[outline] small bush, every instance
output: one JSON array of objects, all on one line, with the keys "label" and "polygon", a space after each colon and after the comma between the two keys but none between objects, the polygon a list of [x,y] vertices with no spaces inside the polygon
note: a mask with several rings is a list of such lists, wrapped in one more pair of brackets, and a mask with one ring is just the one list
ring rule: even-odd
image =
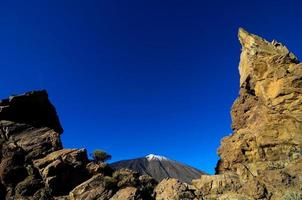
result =
[{"label": "small bush", "polygon": [[116,171],[113,173],[113,178],[115,178],[116,179],[118,183],[117,185],[119,188],[132,187],[136,187],[138,185],[139,179],[138,181],[139,176],[138,173],[131,170],[125,169],[121,169]]},{"label": "small bush", "polygon": [[95,150],[92,155],[93,158],[96,163],[106,162],[106,161],[111,159],[112,157],[111,155],[106,153],[105,151],[99,150]]},{"label": "small bush", "polygon": [[108,189],[115,189],[117,186],[117,180],[112,177],[108,176],[105,176],[104,179],[104,187]]},{"label": "small bush", "polygon": [[282,197],[282,200],[302,200],[302,193],[293,192],[289,192],[291,193],[288,193]]}]

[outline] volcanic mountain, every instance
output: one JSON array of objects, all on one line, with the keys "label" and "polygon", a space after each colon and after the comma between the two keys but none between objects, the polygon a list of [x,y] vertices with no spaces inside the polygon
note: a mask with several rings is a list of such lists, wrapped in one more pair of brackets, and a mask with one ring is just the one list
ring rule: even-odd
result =
[{"label": "volcanic mountain", "polygon": [[181,180],[179,181],[190,183],[194,179],[200,178],[201,175],[205,174],[205,173],[195,168],[189,166],[167,158],[163,156],[154,155],[154,154],[147,155],[149,156],[134,159],[119,161],[111,164],[111,167],[117,170],[125,168],[135,171],[143,175],[148,175],[154,178],[155,180],[160,181],[166,178],[175,178]]}]

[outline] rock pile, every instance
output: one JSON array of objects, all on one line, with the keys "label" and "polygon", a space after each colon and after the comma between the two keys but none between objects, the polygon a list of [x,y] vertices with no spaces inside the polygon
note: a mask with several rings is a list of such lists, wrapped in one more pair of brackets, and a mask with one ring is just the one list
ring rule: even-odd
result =
[{"label": "rock pile", "polygon": [[144,199],[148,200],[153,198],[153,190],[156,184],[155,180],[148,176],[140,176],[136,173],[128,170],[119,170],[114,172],[107,163],[95,163],[89,160],[85,149],[63,149],[60,138],[60,135],[63,130],[61,126],[55,110],[49,101],[46,91],[34,91],[17,96],[13,96],[0,102],[0,199],[12,200],[16,199],[21,200],[40,200],[89,199],[110,199],[121,200]]}]

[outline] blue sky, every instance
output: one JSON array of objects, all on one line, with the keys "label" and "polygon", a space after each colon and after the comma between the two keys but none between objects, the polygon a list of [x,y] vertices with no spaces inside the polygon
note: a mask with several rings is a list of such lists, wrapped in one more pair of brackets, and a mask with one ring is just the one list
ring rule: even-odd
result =
[{"label": "blue sky", "polygon": [[263,1],[173,0],[138,0],[122,1],[112,0],[80,1],[72,0],[18,1],[0,1],[0,65],[1,69],[0,98],[32,90],[47,89],[51,100],[55,105],[65,131],[62,136],[64,148],[87,148],[90,153],[95,149],[103,149],[113,155],[113,161],[144,156],[150,153],[159,154],[188,164],[208,172],[213,173],[218,158],[216,152],[222,138],[231,133],[230,108],[238,93],[239,81],[238,69],[240,46],[236,36],[238,28],[243,27],[270,40],[275,39],[284,43],[300,58],[302,53],[302,28],[301,5],[300,1]]}]

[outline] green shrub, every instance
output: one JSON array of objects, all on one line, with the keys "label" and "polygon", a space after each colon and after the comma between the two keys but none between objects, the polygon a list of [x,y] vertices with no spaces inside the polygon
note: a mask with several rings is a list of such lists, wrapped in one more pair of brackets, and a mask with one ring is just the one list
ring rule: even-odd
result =
[{"label": "green shrub", "polygon": [[112,177],[108,176],[105,176],[104,179],[104,187],[108,189],[115,189],[117,186],[117,180]]},{"label": "green shrub", "polygon": [[114,177],[113,178],[117,180],[118,184],[117,185],[119,188],[123,188],[131,186],[134,187],[136,187],[139,181],[138,179],[139,177],[138,173],[128,169],[122,169],[115,171],[112,176]]},{"label": "green shrub", "polygon": [[106,162],[106,161],[111,159],[112,157],[111,155],[106,153],[105,151],[99,150],[95,150],[92,155],[93,158],[95,162],[99,163],[102,162]]},{"label": "green shrub", "polygon": [[286,194],[282,197],[282,200],[302,200],[302,193],[295,192],[291,192]]}]

